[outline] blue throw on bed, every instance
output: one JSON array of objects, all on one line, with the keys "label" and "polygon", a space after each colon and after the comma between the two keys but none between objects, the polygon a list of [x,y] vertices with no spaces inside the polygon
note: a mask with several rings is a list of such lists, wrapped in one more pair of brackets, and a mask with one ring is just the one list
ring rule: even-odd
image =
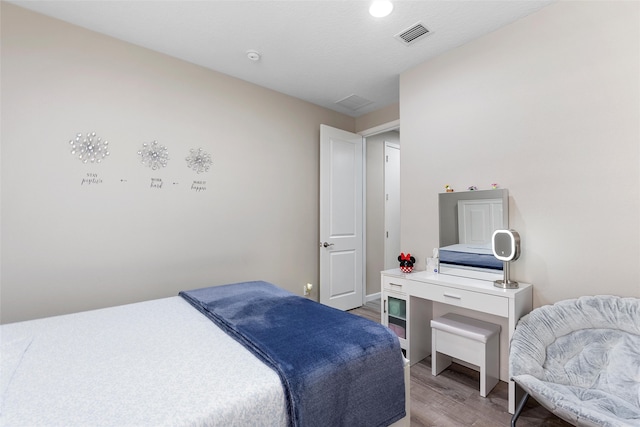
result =
[{"label": "blue throw on bed", "polygon": [[278,372],[284,387],[291,426],[386,426],[405,416],[403,358],[397,337],[387,328],[370,320],[341,311],[295,295],[268,283],[259,281],[212,287],[183,292],[179,294],[258,357]]}]

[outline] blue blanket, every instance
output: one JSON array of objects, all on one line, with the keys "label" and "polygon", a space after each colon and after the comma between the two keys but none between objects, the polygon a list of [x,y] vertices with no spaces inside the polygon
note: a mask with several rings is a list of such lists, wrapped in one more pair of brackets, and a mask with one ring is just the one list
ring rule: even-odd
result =
[{"label": "blue blanket", "polygon": [[501,270],[503,267],[503,262],[499,260],[492,254],[473,253],[447,250],[439,249],[440,263],[450,264],[462,266],[467,266],[497,270]]},{"label": "blue blanket", "polygon": [[405,416],[403,358],[397,337],[385,327],[367,319],[334,309],[298,296],[265,282],[249,282],[180,292],[180,295],[279,374],[284,387],[291,426],[339,426],[362,427],[386,426]]}]

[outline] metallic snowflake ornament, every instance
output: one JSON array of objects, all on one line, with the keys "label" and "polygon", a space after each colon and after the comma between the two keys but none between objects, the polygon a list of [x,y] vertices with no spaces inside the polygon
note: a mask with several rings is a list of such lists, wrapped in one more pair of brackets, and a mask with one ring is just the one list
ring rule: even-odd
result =
[{"label": "metallic snowflake ornament", "polygon": [[203,148],[198,148],[197,150],[193,149],[190,150],[190,155],[186,159],[188,167],[192,169],[198,173],[207,172],[209,169],[212,163],[211,155],[206,152],[201,149]]},{"label": "metallic snowflake ornament", "polygon": [[153,170],[157,170],[161,168],[166,166],[169,159],[168,155],[168,151],[166,147],[157,143],[157,141],[154,141],[149,144],[144,142],[142,149],[138,151],[138,155],[141,157],[141,161],[145,166],[149,167]]},{"label": "metallic snowflake ornament", "polygon": [[79,132],[74,139],[69,141],[72,147],[71,152],[72,155],[77,155],[80,160],[84,163],[99,163],[109,155],[108,146],[108,141],[104,140],[104,141],[99,137],[97,137],[95,132],[91,132],[84,136]]}]

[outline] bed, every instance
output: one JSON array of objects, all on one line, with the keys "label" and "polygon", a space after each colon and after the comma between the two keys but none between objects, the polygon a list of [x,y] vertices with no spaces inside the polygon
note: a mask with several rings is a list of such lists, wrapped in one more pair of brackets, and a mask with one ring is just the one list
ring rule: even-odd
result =
[{"label": "bed", "polygon": [[[352,359],[330,354],[293,361],[291,365],[304,361],[293,377],[283,377],[281,367],[269,365],[270,348],[263,354],[251,351],[242,339],[260,329],[245,328],[243,319],[268,319],[274,313],[279,324],[266,324],[266,332],[281,330],[299,340],[321,335],[335,324],[338,331],[350,325],[393,336],[390,331],[378,324],[291,294],[262,281],[193,290],[178,296],[86,312],[2,325],[0,329],[2,347],[0,421],[1,426],[134,426],[260,426],[323,425],[329,419],[339,419],[338,425],[371,425],[366,412],[377,411],[371,407],[388,406],[373,425],[399,425],[408,421],[406,407],[408,400],[407,370],[398,345],[399,361],[390,364],[381,355],[388,350],[375,350],[376,344],[361,346]],[[343,384],[336,390],[316,387],[315,381],[338,376],[343,382],[370,386],[358,389]],[[287,300],[284,309],[273,305],[264,306],[262,288],[274,293],[272,299]],[[308,317],[294,319],[283,328],[289,310]],[[292,384],[297,381],[303,393],[308,389],[312,395],[295,395]],[[323,410],[321,416],[304,406],[316,401],[321,403],[314,410]],[[304,355],[304,343],[290,345]],[[198,293],[211,299],[193,302]],[[334,359],[330,365],[317,363],[323,358]],[[206,310],[223,320],[212,321]],[[228,294],[210,292],[219,288]],[[401,379],[402,391],[398,389],[398,375]],[[315,321],[319,314],[324,324]],[[339,342],[343,337],[328,340]],[[225,310],[232,314],[225,318]]]},{"label": "bed", "polygon": [[458,266],[463,266],[479,268],[485,268],[495,270],[502,270],[503,266],[503,262],[497,259],[493,254],[489,244],[483,245],[462,243],[441,247],[439,250],[440,262],[443,263]]}]

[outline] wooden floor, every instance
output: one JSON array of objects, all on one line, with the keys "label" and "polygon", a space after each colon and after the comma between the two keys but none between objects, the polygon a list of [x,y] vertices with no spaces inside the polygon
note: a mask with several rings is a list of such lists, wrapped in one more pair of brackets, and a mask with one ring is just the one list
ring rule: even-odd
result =
[{"label": "wooden floor", "polygon": [[[479,372],[455,363],[435,378],[431,373],[431,361],[429,357],[411,366],[411,427],[429,426],[448,427],[464,427],[468,426],[487,427],[510,426],[511,416],[507,411],[508,395],[507,383],[500,381],[485,399],[479,395]],[[550,426],[567,426],[571,425],[558,418],[530,398],[517,423],[517,427]],[[353,313],[380,322],[380,307],[372,304],[350,311]]]}]

